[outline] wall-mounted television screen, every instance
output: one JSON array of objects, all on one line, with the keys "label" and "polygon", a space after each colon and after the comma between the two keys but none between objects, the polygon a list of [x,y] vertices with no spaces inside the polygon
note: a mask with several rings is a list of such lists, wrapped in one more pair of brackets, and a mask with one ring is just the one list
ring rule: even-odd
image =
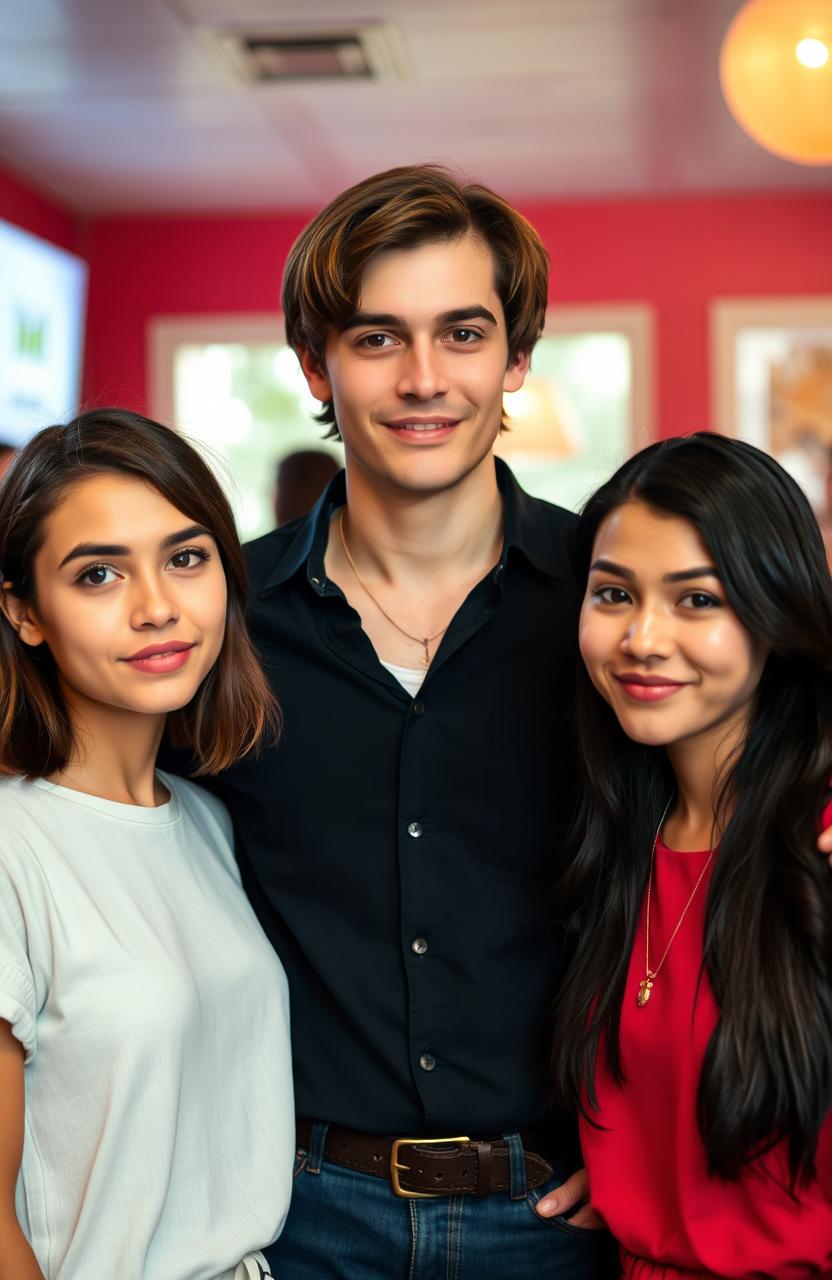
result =
[{"label": "wall-mounted television screen", "polygon": [[0,440],[16,445],[24,442],[33,432],[46,425],[69,418],[77,412],[79,399],[88,266],[78,257],[0,219]]}]

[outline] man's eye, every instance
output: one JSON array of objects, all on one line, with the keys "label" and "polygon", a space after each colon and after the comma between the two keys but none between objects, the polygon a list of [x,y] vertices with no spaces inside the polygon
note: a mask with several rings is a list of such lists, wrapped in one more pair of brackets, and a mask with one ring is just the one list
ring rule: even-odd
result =
[{"label": "man's eye", "polygon": [[83,585],[96,587],[106,585],[117,579],[118,575],[112,567],[107,565],[93,565],[83,570],[76,578],[76,582]]},{"label": "man's eye", "polygon": [[462,327],[455,329],[451,332],[451,336],[454,342],[463,345],[467,345],[477,341],[482,336],[479,331],[469,328]]},{"label": "man's eye", "polygon": [[359,339],[359,345],[372,349],[382,349],[388,345],[392,345],[394,340],[389,335],[382,333],[375,333],[365,335]]},{"label": "man's eye", "polygon": [[172,555],[169,561],[169,565],[176,569],[189,569],[197,567],[197,565],[206,561],[210,558],[209,553],[200,548],[188,548],[177,552]]}]

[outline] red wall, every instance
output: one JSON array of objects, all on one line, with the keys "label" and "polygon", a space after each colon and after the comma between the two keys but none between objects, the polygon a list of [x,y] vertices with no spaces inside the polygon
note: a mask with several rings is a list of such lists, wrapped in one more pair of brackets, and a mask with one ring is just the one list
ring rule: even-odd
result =
[{"label": "red wall", "polygon": [[[699,197],[695,199],[577,201],[526,206],[523,210],[542,233],[552,258],[551,303],[648,302],[655,310],[657,353],[657,421],[660,434],[672,434],[709,424],[708,303],[715,296],[832,293],[832,194]],[[147,408],[146,330],[149,319],[158,315],[269,311],[277,308],[282,265],[288,248],[309,214],[267,216],[98,218],[91,223],[86,241],[91,267],[87,394],[91,399]]]},{"label": "red wall", "polygon": [[73,252],[77,252],[79,247],[79,228],[75,218],[61,204],[38,191],[32,186],[9,171],[0,166],[0,218]]}]

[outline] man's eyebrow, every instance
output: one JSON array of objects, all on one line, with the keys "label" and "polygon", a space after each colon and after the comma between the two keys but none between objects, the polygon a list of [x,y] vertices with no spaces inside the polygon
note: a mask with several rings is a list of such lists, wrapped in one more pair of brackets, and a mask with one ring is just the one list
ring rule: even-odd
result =
[{"label": "man's eyebrow", "polygon": [[[341,333],[359,327],[403,330],[408,327],[404,317],[390,313],[375,313],[359,311],[348,318],[341,326]],[[481,305],[473,305],[443,312],[434,319],[438,328],[454,324],[461,324],[475,320],[482,320],[496,327],[497,319],[491,311]]]},{"label": "man's eyebrow", "polygon": [[[722,576],[714,565],[704,565],[663,575],[662,581],[668,583],[675,583],[705,577],[714,577],[718,579]],[[599,558],[590,566],[590,571],[600,571],[609,573],[627,580],[632,580],[636,577],[632,570],[604,558]]]},{"label": "man's eyebrow", "polygon": [[442,326],[453,324],[459,324],[478,319],[483,320],[497,327],[497,320],[493,313],[483,306],[477,305],[457,309],[446,312],[437,317],[438,324]]},{"label": "man's eyebrow", "polygon": [[[88,542],[78,544],[63,558],[58,567],[62,568],[71,561],[81,558],[112,556],[128,556],[131,552],[131,548],[123,544],[101,544]],[[181,542],[200,536],[209,535],[209,531],[200,525],[193,524],[171,534],[165,537],[160,544],[161,549],[166,549]]]},{"label": "man's eyebrow", "polygon": [[402,317],[389,313],[374,313],[357,311],[340,326],[340,331],[345,332],[356,327],[372,327],[402,329],[406,327]]}]

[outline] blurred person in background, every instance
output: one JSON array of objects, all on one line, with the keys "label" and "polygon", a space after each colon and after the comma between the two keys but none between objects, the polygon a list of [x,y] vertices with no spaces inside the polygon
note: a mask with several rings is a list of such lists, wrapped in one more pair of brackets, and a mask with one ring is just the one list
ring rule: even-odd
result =
[{"label": "blurred person in background", "polygon": [[276,468],[276,481],[274,505],[276,525],[280,526],[309,512],[331,479],[336,475],[340,468],[335,458],[322,449],[295,451],[279,461]]}]

